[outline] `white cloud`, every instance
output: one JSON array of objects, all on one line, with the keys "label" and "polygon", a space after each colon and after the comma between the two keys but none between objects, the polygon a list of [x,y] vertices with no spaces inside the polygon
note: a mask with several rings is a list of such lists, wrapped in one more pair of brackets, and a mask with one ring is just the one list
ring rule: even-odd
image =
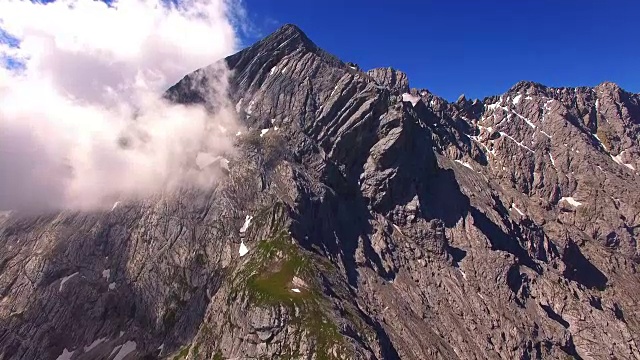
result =
[{"label": "white cloud", "polygon": [[65,208],[78,209],[112,206],[114,199],[143,196],[184,185],[208,186],[216,174],[202,173],[195,165],[196,154],[203,149],[215,155],[231,151],[233,138],[227,137],[238,130],[234,112],[225,97],[228,71],[223,66],[211,67],[202,75],[212,78],[214,73],[221,76],[207,91],[211,102],[217,104],[215,113],[209,113],[201,107],[170,104],[161,98],[163,91],[186,74],[220,59],[234,51],[237,43],[234,26],[244,11],[225,0],[184,0],[177,6],[166,6],[162,0],[120,0],[108,5],[99,1],[77,0],[60,0],[46,4],[28,1],[4,0],[0,2],[0,28],[20,41],[19,48],[0,43],[0,56],[24,62],[24,70],[0,69],[0,210],[24,210]]}]

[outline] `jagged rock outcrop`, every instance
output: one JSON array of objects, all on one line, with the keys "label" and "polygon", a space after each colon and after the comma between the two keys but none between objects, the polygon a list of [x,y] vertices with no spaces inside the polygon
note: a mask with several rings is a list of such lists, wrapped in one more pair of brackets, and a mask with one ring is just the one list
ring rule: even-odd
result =
[{"label": "jagged rock outcrop", "polygon": [[385,68],[378,68],[367,71],[367,73],[372,77],[375,82],[381,86],[386,87],[393,93],[405,93],[409,91],[409,83],[407,75],[403,71],[396,70],[390,67]]},{"label": "jagged rock outcrop", "polygon": [[[50,214],[32,218],[6,213],[0,220],[0,359],[135,359],[139,358],[238,359],[281,358],[319,359],[640,359],[638,300],[639,290],[637,230],[640,206],[638,166],[640,98],[608,82],[594,88],[553,88],[522,81],[502,95],[479,100],[460,99],[452,104],[424,89],[410,89],[406,75],[390,68],[363,71],[322,51],[294,25],[287,25],[260,42],[224,60],[232,72],[229,96],[249,131],[237,137],[238,154],[229,159],[227,175],[210,191],[186,190],[137,202],[124,200],[108,212]],[[166,92],[168,98],[181,103],[205,102],[210,98],[191,85],[212,80],[208,71],[201,70],[187,76]]]}]

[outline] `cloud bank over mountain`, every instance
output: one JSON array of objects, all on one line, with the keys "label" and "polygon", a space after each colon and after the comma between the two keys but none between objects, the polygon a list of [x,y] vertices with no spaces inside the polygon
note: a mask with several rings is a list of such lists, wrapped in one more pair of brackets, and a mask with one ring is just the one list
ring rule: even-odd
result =
[{"label": "cloud bank over mountain", "polygon": [[239,126],[226,96],[228,70],[221,64],[209,68],[205,76],[218,78],[208,90],[209,103],[217,104],[213,112],[198,106],[175,105],[162,98],[163,91],[187,73],[217,61],[235,50],[238,42],[235,30],[244,13],[241,5],[233,5],[224,0],[193,0],[172,4],[156,0],[117,1],[111,2],[59,0],[48,4],[26,1],[5,1],[0,4],[0,60],[0,120],[0,210],[22,210],[91,209],[111,206],[117,199],[141,197],[183,186],[210,186],[216,177],[216,173],[200,169],[194,164],[198,152],[205,151],[215,156],[232,151],[232,137]]}]

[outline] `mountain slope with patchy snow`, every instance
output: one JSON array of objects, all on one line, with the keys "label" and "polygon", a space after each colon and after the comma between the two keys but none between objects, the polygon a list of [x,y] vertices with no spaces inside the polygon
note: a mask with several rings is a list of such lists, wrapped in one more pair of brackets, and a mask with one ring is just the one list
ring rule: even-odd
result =
[{"label": "mountain slope with patchy snow", "polygon": [[[640,97],[607,82],[595,88],[552,88],[521,81],[504,94],[480,100],[445,101],[425,89],[411,89],[405,73],[389,68],[364,71],[321,50],[294,25],[286,25],[265,39],[225,60],[232,72],[229,95],[248,130],[235,135],[238,152],[206,166],[217,166],[224,178],[210,191],[190,190],[161,195],[138,202],[122,201],[109,212],[66,212],[33,218],[12,214],[0,218],[0,359],[201,359],[274,358],[337,359],[583,359],[640,358],[638,300],[640,285],[637,242],[640,207],[639,147]],[[205,71],[198,70],[168,90],[167,97],[182,104],[206,101],[193,85]]]}]

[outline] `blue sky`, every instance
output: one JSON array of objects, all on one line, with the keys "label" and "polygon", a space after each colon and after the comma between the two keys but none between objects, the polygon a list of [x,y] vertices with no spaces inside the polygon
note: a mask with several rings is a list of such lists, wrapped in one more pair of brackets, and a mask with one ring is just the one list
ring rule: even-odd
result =
[{"label": "blue sky", "polygon": [[640,92],[640,29],[636,20],[640,10],[640,2],[612,0],[577,0],[449,1],[421,0],[409,2],[372,0],[330,0],[316,1],[282,0],[244,0],[248,14],[257,30],[256,34],[242,40],[249,44],[286,23],[297,24],[316,44],[346,61],[353,61],[365,69],[382,66],[392,66],[408,73],[412,87],[425,88],[452,101],[463,93],[472,98],[502,93],[518,81],[529,80],[552,86],[593,86],[605,81],[613,81],[628,91]]}]

